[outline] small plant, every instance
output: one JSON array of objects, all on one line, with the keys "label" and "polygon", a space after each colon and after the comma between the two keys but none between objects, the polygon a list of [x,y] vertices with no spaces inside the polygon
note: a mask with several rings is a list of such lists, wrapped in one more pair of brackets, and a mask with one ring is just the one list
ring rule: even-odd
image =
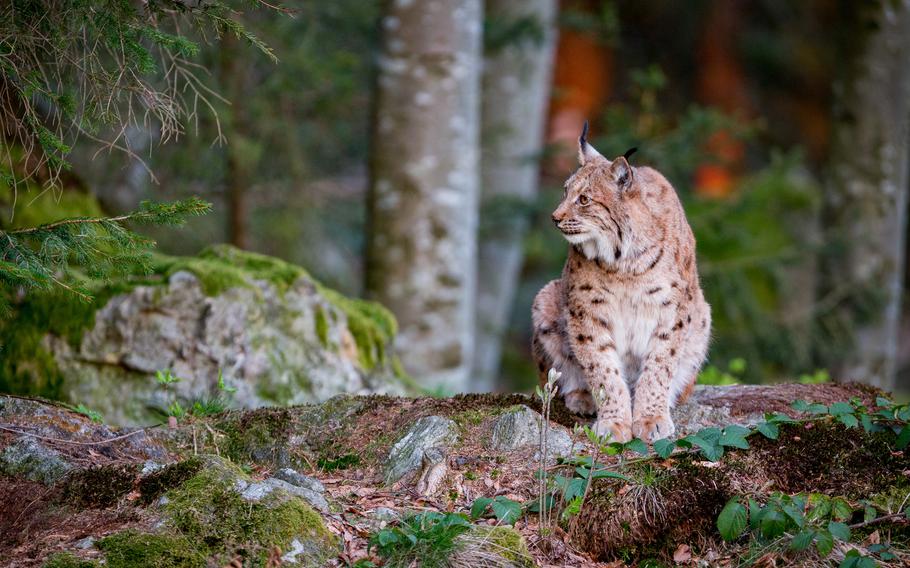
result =
[{"label": "small plant", "polygon": [[102,414],[97,411],[88,408],[83,404],[81,403],[75,406],[69,405],[66,406],[72,411],[87,417],[94,423],[103,424],[104,420]]},{"label": "small plant", "polygon": [[422,568],[444,567],[448,559],[457,546],[457,538],[470,530],[473,526],[466,515],[458,513],[441,513],[433,511],[425,511],[404,519],[396,525],[382,529],[370,539],[369,548],[374,549],[386,562],[386,566],[395,567],[411,566],[416,560]]},{"label": "small plant", "polygon": [[766,545],[786,543],[790,550],[802,552],[814,544],[821,557],[827,556],[833,548],[835,539],[845,542],[850,540],[850,527],[844,523],[852,517],[853,509],[843,497],[832,498],[822,494],[799,494],[790,496],[774,492],[764,505],[750,498],[735,497],[728,502],[717,519],[717,528],[724,540],[733,541],[748,532],[761,543]]},{"label": "small plant", "polygon": [[538,509],[540,517],[539,522],[539,529],[541,536],[550,530],[548,481],[547,474],[549,442],[548,437],[550,410],[552,402],[559,390],[558,381],[562,374],[552,367],[548,373],[547,380],[543,387],[537,386],[535,390],[537,395],[541,400],[542,418],[540,422],[538,455],[539,453],[539,469],[537,473],[538,481]]},{"label": "small plant", "polygon": [[477,498],[472,505],[471,511],[470,515],[472,519],[479,519],[491,512],[500,523],[507,525],[514,524],[521,516],[524,509],[523,504],[501,495],[494,498],[484,497]]}]

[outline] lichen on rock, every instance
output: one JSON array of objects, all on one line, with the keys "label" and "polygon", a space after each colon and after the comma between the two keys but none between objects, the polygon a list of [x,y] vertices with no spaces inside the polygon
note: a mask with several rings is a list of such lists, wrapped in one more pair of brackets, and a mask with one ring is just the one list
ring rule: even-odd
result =
[{"label": "lichen on rock", "polygon": [[385,483],[391,484],[420,469],[423,463],[424,453],[430,448],[454,444],[458,436],[458,429],[456,423],[452,420],[438,416],[427,416],[417,420],[395,443],[390,450],[385,466]]}]

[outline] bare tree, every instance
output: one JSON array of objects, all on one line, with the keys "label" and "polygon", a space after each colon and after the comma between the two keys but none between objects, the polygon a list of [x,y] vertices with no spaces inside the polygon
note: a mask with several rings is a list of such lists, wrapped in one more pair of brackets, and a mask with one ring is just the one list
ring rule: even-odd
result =
[{"label": "bare tree", "polygon": [[[839,310],[853,329],[855,348],[846,358],[837,375],[844,380],[857,380],[887,389],[894,387],[904,265],[908,184],[908,164],[910,160],[910,58],[910,0],[875,3],[876,8],[863,12],[858,27],[862,29],[859,49],[847,69],[847,76],[839,86],[830,178],[826,198],[828,225],[838,231],[846,250],[827,267],[827,297],[838,298],[838,291],[850,287]],[[871,318],[868,313],[870,305],[875,307]],[[878,297],[869,302],[869,294]]]},{"label": "bare tree", "polygon": [[395,313],[400,324],[399,347],[405,368],[425,383],[462,391],[467,386],[473,357],[477,229],[480,66],[482,26],[482,0],[434,1],[387,1],[381,21],[382,40],[373,126],[366,286],[369,295],[385,304]]},{"label": "bare tree", "polygon": [[502,338],[513,304],[523,259],[523,240],[528,225],[527,209],[537,195],[539,175],[539,160],[542,150],[556,34],[555,21],[558,5],[557,0],[488,0],[486,19],[488,27],[482,88],[482,196],[478,267],[477,326],[473,387],[477,390],[489,390],[494,387],[501,357]]}]

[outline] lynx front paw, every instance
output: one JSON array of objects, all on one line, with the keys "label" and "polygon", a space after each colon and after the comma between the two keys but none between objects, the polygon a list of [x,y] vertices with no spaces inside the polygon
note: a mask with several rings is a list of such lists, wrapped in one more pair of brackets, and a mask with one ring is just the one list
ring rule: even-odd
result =
[{"label": "lynx front paw", "polygon": [[653,441],[672,436],[675,431],[675,426],[669,413],[661,415],[642,416],[635,419],[632,426],[632,432],[635,437],[639,438],[648,443],[652,443]]},{"label": "lynx front paw", "polygon": [[600,436],[610,436],[610,441],[624,443],[632,439],[632,430],[628,422],[619,419],[606,417],[597,419],[594,425],[594,431]]},{"label": "lynx front paw", "polygon": [[564,397],[565,406],[572,412],[581,415],[594,415],[596,410],[593,398],[589,392],[585,390],[577,390],[566,394]]}]

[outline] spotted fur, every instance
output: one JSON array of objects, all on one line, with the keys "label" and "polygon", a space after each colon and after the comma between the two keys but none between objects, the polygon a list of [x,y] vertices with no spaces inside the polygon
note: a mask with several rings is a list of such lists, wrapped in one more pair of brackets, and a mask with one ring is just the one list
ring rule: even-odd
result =
[{"label": "spotted fur", "polygon": [[[675,428],[669,410],[689,395],[706,354],[710,334],[711,314],[699,284],[695,255],[695,239],[674,188],[658,171],[648,167],[632,167],[624,156],[608,161],[581,138],[579,146],[580,168],[566,181],[564,198],[551,217],[571,245],[561,278],[550,282],[537,294],[532,308],[533,326],[533,350],[542,381],[551,366],[562,372],[560,392],[570,410],[584,414],[597,414],[595,430],[624,442],[636,436],[650,442],[674,434]],[[598,393],[599,407],[591,393]]]}]

